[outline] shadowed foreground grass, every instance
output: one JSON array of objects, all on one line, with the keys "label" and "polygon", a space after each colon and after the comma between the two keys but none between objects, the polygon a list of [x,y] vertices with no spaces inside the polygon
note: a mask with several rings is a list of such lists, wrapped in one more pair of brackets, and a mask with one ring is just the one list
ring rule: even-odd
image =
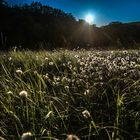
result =
[{"label": "shadowed foreground grass", "polygon": [[23,133],[30,132],[28,133],[33,139],[40,140],[65,140],[68,134],[76,135],[82,140],[127,140],[138,139],[140,136],[140,60],[140,51],[130,50],[132,51],[77,51],[43,52],[32,52],[28,51],[22,52],[15,52],[1,53],[0,58],[0,134],[1,138],[8,140],[20,140]]}]

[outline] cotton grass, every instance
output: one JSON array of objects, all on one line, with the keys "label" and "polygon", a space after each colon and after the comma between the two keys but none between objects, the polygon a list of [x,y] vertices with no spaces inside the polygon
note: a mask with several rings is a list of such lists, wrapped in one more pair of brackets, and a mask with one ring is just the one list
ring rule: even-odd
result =
[{"label": "cotton grass", "polygon": [[21,137],[21,140],[31,140],[32,136],[31,132],[25,132],[27,133],[23,133]]},{"label": "cotton grass", "polygon": [[19,95],[20,97],[27,98],[28,94],[27,95],[27,91],[24,90],[20,92]]}]

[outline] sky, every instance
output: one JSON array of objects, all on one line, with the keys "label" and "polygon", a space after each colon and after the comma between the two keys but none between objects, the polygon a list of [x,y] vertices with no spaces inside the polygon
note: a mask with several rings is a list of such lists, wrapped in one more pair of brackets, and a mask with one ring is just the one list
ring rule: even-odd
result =
[{"label": "sky", "polygon": [[94,16],[93,24],[97,24],[95,25],[100,26],[108,24],[111,22],[117,21],[124,22],[131,22],[140,21],[140,0],[8,0],[6,1],[10,4],[22,4],[26,3],[30,4],[33,1],[38,1],[45,5],[47,5],[51,6],[55,8],[58,8],[62,10],[67,13],[72,13],[72,14],[77,20],[80,19],[85,19],[85,17],[89,14]]}]

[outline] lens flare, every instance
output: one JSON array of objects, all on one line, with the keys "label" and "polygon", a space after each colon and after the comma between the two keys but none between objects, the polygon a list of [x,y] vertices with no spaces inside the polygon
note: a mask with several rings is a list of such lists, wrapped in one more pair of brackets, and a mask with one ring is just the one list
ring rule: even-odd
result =
[{"label": "lens flare", "polygon": [[88,14],[87,16],[86,14],[85,20],[87,23],[92,24],[94,20],[94,16],[90,14]]}]

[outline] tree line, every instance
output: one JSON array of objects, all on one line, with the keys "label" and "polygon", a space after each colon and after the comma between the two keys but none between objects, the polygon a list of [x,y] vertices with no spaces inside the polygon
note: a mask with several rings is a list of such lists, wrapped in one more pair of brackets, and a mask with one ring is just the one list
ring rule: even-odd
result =
[{"label": "tree line", "polygon": [[0,0],[0,50],[8,50],[12,48],[12,47],[16,47],[20,49],[29,49],[33,50],[44,49],[51,50],[61,48],[73,49],[79,47],[77,48],[82,48],[86,49],[93,48],[102,49],[117,48],[121,49],[123,48],[127,49],[128,48],[138,48],[140,41],[140,22],[126,23],[117,22],[113,22],[108,25],[100,27],[96,27],[96,25],[90,25],[80,18],[77,22],[74,16],[70,13],[66,13],[59,9],[53,8],[47,5],[43,5],[39,2],[32,2],[30,5],[26,4],[19,6],[16,5],[12,6],[8,5],[4,0]]}]

